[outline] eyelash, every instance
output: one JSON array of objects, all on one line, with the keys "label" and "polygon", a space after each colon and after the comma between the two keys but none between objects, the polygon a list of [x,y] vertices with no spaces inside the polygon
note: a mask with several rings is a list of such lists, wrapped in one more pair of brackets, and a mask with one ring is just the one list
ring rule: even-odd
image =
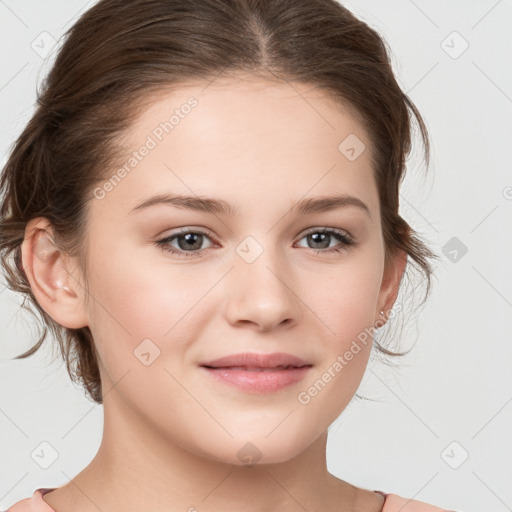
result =
[{"label": "eyelash", "polygon": [[[319,233],[333,235],[340,240],[340,245],[329,249],[310,249],[317,254],[322,253],[338,253],[342,252],[348,247],[357,245],[354,239],[346,233],[342,231],[330,228],[319,228],[305,233],[301,239],[309,235]],[[156,245],[166,252],[171,253],[180,257],[194,257],[207,249],[192,251],[183,251],[170,248],[169,243],[172,240],[186,234],[193,234],[205,236],[211,239],[212,237],[207,233],[200,230],[196,231],[188,229],[184,229],[156,242]]]}]

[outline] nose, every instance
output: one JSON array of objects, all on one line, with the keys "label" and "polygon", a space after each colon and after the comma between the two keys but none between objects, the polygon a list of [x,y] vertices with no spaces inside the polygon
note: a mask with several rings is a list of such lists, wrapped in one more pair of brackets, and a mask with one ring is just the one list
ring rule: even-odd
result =
[{"label": "nose", "polygon": [[287,267],[282,255],[273,250],[266,248],[258,258],[250,264],[236,254],[234,260],[234,268],[229,274],[226,284],[226,292],[225,315],[228,322],[234,326],[249,325],[260,331],[269,331],[280,326],[290,327],[299,321],[299,315],[301,314],[300,301],[294,290],[294,280],[292,271]]}]

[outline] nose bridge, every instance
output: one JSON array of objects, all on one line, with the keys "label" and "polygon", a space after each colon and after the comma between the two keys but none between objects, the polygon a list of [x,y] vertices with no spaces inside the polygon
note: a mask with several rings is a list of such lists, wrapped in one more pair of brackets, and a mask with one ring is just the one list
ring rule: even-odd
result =
[{"label": "nose bridge", "polygon": [[[277,246],[268,242],[261,242],[253,236],[247,236],[235,249],[234,267],[229,285],[231,289],[228,295],[227,315],[231,323],[246,321],[255,323],[261,328],[268,329],[279,324],[284,321],[296,320],[298,314],[297,301],[293,292],[292,273],[286,271],[286,263]],[[267,241],[272,238],[268,236]]]}]

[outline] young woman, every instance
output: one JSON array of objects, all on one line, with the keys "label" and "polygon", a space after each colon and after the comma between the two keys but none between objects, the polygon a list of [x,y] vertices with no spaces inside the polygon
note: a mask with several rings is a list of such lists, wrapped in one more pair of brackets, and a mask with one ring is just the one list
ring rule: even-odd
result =
[{"label": "young woman", "polygon": [[104,407],[104,431],[101,446],[91,463],[62,488],[37,488],[33,495],[14,504],[8,512],[205,511],[231,510],[264,511],[436,512],[439,507],[379,490],[359,488],[328,473],[326,462],[327,427],[344,411],[361,382],[374,341],[372,334],[390,318],[408,264],[418,266],[430,283],[432,253],[399,214],[399,189],[410,148],[410,114],[418,121],[428,159],[428,137],[421,116],[396,81],[380,36],[334,0],[136,0],[101,0],[71,28],[39,98],[36,112],[18,139],[2,174],[1,251],[9,287],[28,296],[48,328],[25,357],[37,351],[50,331],[59,343],[71,377],[82,384],[90,398]]}]

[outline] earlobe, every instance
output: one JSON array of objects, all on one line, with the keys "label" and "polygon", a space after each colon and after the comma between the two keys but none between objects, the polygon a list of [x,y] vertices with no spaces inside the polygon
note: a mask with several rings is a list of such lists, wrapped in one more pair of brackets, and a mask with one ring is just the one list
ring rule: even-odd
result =
[{"label": "earlobe", "polygon": [[43,218],[38,218],[30,221],[25,230],[25,236],[22,246],[22,265],[34,295],[39,304],[56,322],[65,327],[72,328],[80,328],[88,324],[83,305],[80,285],[68,270],[69,260],[53,242],[52,231],[49,221]]}]

